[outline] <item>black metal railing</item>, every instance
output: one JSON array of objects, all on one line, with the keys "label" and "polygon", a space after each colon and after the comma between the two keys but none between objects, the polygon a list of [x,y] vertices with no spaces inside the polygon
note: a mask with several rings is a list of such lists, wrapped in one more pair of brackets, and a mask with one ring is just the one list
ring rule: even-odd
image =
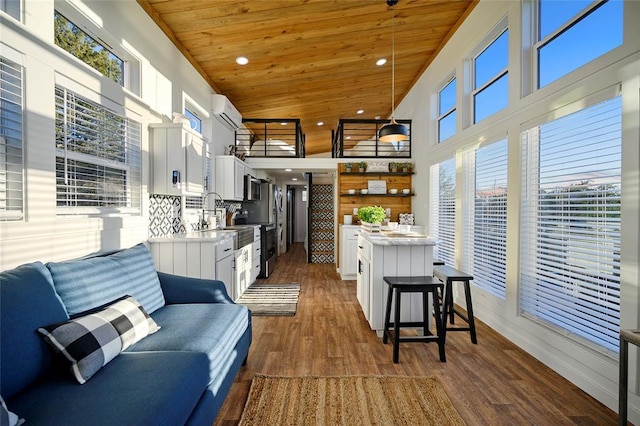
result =
[{"label": "black metal railing", "polygon": [[304,136],[301,129],[300,119],[273,119],[243,118],[243,128],[236,130],[235,134],[236,142],[236,154],[245,154],[245,157],[271,157],[300,158],[305,157],[305,151]]},{"label": "black metal railing", "polygon": [[409,131],[409,135],[407,140],[399,142],[381,142],[378,137],[378,132],[381,127],[389,123],[389,120],[345,119],[340,119],[337,130],[333,132],[332,141],[332,158],[339,158],[347,157],[352,158],[365,158],[380,157],[411,158],[411,120],[405,119],[398,119],[397,122],[405,125]]}]

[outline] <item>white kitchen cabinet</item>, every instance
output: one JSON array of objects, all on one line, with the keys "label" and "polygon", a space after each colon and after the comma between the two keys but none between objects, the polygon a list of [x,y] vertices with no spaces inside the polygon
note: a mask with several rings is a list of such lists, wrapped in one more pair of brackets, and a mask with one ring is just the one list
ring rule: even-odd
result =
[{"label": "white kitchen cabinet", "polygon": [[234,300],[236,299],[235,292],[235,263],[233,247],[233,242],[230,246],[224,247],[220,256],[216,258],[215,271],[215,279],[219,280],[225,283],[225,287],[229,296]]},{"label": "white kitchen cabinet", "polygon": [[224,282],[229,297],[234,298],[235,277],[233,249],[234,239],[230,237],[217,241],[201,241],[197,239],[164,238],[152,239],[149,243],[151,253],[157,270],[161,272],[195,278],[216,279]]},{"label": "white kitchen cabinet", "polygon": [[234,258],[235,256],[235,295],[234,300],[241,296],[251,284],[252,271],[253,267],[253,247],[251,243],[235,251]]},{"label": "white kitchen cabinet", "polygon": [[357,298],[360,304],[366,319],[369,319],[370,301],[370,296],[369,291],[371,284],[371,244],[365,241],[361,246],[358,246],[358,241],[356,238],[357,256],[356,254],[357,268]]},{"label": "white kitchen cabinet", "polygon": [[[159,124],[150,124],[151,178],[151,192],[156,194],[173,195],[202,195],[204,190],[206,151],[206,144],[201,135],[190,128],[187,124],[179,123],[163,123]],[[174,179],[174,173],[178,174]]]},{"label": "white kitchen cabinet", "polygon": [[252,174],[252,170],[245,162],[234,156],[216,156],[215,161],[215,189],[217,193],[221,195],[224,200],[235,201],[243,201],[245,189],[245,175]]},{"label": "white kitchen cabinet", "polygon": [[357,269],[357,250],[358,238],[360,227],[356,225],[341,225],[340,250],[340,271],[341,279],[346,280],[351,280],[356,279]]},{"label": "white kitchen cabinet", "polygon": [[253,255],[252,260],[252,266],[251,273],[250,284],[253,284],[256,280],[261,270],[261,244],[258,230],[258,240],[252,243],[252,251]]}]

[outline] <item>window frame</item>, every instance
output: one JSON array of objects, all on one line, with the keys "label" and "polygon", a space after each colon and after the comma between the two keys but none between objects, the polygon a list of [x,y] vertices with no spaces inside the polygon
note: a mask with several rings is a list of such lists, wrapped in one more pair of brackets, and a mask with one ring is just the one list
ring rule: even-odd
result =
[{"label": "window frame", "polygon": [[475,125],[499,112],[503,109],[497,111],[478,121],[476,119],[476,107],[475,102],[476,96],[506,75],[507,79],[506,109],[509,104],[509,84],[508,80],[509,68],[509,34],[507,34],[507,65],[490,79],[479,87],[475,87],[476,73],[476,60],[497,40],[505,33],[509,31],[508,19],[506,15],[499,22],[478,45],[472,52],[468,59],[469,69],[468,81],[469,93],[469,109],[471,113],[469,115],[469,125]]},{"label": "window frame", "polygon": [[[506,235],[508,208],[508,158],[509,154],[508,137],[502,137],[466,150],[462,153],[463,171],[463,224],[462,228],[463,238],[463,269],[468,270],[475,277],[472,284],[502,301],[506,301],[506,280],[507,264]],[[486,275],[477,270],[475,258],[476,252],[477,212],[476,205],[478,190],[477,186],[478,170],[478,153],[492,148],[503,148],[497,144],[503,145],[504,150],[503,157],[504,175],[499,179],[504,180],[506,190],[504,204],[505,211],[503,219],[504,223],[504,245],[500,251],[494,245],[492,251],[502,256],[504,260],[504,269],[500,271],[502,275],[499,283],[487,283]],[[494,239],[487,239],[487,243],[493,243]],[[490,261],[485,266],[489,265]]]},{"label": "window frame", "polygon": [[[450,116],[452,113],[456,113],[456,120],[457,122],[457,78],[455,74],[453,74],[445,80],[445,83],[441,84],[439,89],[437,93],[437,104],[436,108],[437,114],[436,120],[437,126],[437,144],[441,143],[452,137],[454,137],[457,133],[457,127],[454,121],[454,130],[453,134],[446,138],[441,139],[441,121],[446,118]],[[442,113],[440,113],[442,102],[442,92],[449,87],[453,82],[454,86],[454,102],[452,107]]]},{"label": "window frame", "polygon": [[[68,93],[86,103],[101,109],[101,111],[118,117],[124,121],[126,127],[138,125],[137,138],[127,140],[123,149],[123,155],[127,161],[120,162],[96,155],[70,150],[65,142],[65,147],[58,147],[58,138],[54,138],[56,164],[55,168],[56,176],[56,211],[58,216],[71,215],[82,215],[99,216],[112,214],[141,215],[142,209],[142,122],[137,118],[128,117],[125,110],[115,111],[113,107],[106,102],[97,101],[91,96],[87,96],[56,82],[55,88],[56,108],[59,108],[57,90],[63,91],[63,110],[66,110]],[[125,194],[127,198],[127,206],[58,206],[59,201],[66,198],[58,189],[58,159],[62,159],[64,164],[65,182],[68,178],[68,168],[71,162],[76,164],[80,162],[89,164],[99,168],[109,168],[115,170],[121,170],[126,172],[125,182],[126,186]],[[66,128],[66,116],[63,116],[63,124]],[[129,130],[125,130],[124,135],[132,135]],[[137,157],[137,162],[132,165],[131,160],[136,161]]]},{"label": "window frame", "polygon": [[[20,22],[22,22],[23,14],[24,7],[23,0],[0,0],[0,11]],[[10,10],[9,5],[13,6],[13,7],[17,6],[17,10]]]},{"label": "window frame", "polygon": [[[522,292],[528,288],[523,281],[529,267],[525,262],[527,262],[527,254],[537,255],[536,251],[529,252],[532,242],[526,239],[527,232],[524,227],[538,227],[539,221],[526,221],[531,211],[539,212],[540,185],[532,186],[530,182],[535,181],[540,182],[540,126],[562,119],[575,113],[579,113],[597,105],[621,96],[620,87],[615,86],[574,102],[564,107],[529,121],[521,126],[520,138],[523,146],[521,163],[522,183],[520,206],[521,221],[520,226],[520,259],[518,280],[519,284],[518,298],[519,310],[519,315],[557,332],[592,349],[611,357],[617,357],[616,350],[597,343],[573,331],[538,316],[534,313],[524,312],[524,303],[522,299]],[[620,149],[622,154],[622,128],[620,128]],[[621,163],[619,169],[621,186],[623,171]],[[618,286],[622,285],[622,278],[618,275],[619,282]],[[618,248],[622,250],[621,235]],[[619,258],[618,269],[620,275],[621,262]],[[536,202],[535,206],[528,206],[525,204]],[[620,297],[618,301],[619,308],[622,301]],[[622,220],[622,208],[619,213]],[[618,321],[622,320],[619,315]],[[621,117],[623,112],[621,107]]]},{"label": "window frame", "polygon": [[[59,0],[55,0],[54,5],[54,11],[64,16],[67,20],[93,39],[105,49],[118,58],[123,61],[123,82],[121,85],[98,70],[56,44],[52,39],[52,44],[57,48],[69,55],[85,67],[111,83],[123,88],[138,96],[141,96],[141,60],[132,52],[124,46],[114,37],[104,30],[102,26],[92,20],[88,14],[81,11],[73,4],[66,1]],[[51,23],[54,25],[53,21],[55,15],[52,15]]]},{"label": "window frame", "polygon": [[[587,17],[609,0],[594,0],[589,4],[564,23],[540,40],[540,32],[541,19],[540,10],[540,0],[528,0],[527,7],[523,7],[523,15],[522,19],[524,26],[523,38],[529,36],[530,40],[524,44],[530,46],[530,77],[529,81],[530,87],[523,87],[523,92],[525,95],[545,88],[551,85],[557,81],[571,74],[599,57],[590,60],[578,67],[570,70],[561,76],[549,82],[545,86],[540,86],[540,65],[539,61],[541,49],[548,45],[568,31],[574,26]],[[523,68],[523,82],[528,74]],[[603,54],[604,55],[622,46],[622,44]],[[621,24],[624,25],[624,18]]]},{"label": "window frame", "polygon": [[[435,238],[440,240],[440,243],[434,247],[434,257],[450,266],[455,267],[456,255],[456,230],[457,226],[456,215],[456,211],[458,206],[456,193],[458,184],[457,179],[457,158],[454,156],[432,165],[430,168],[430,206],[429,234]],[[444,164],[447,166],[452,165],[453,191],[452,199],[454,204],[452,222],[451,221],[453,235],[441,236],[443,228],[442,224],[441,187],[441,170]]]},{"label": "window frame", "polygon": [[[0,53],[0,58],[6,65],[14,68],[19,72],[20,84],[19,90],[20,104],[20,131],[21,135],[20,142],[20,176],[19,189],[11,190],[6,190],[6,170],[4,179],[0,183],[5,186],[5,193],[14,192],[19,192],[20,196],[20,209],[7,209],[6,205],[0,208],[0,222],[10,222],[23,221],[25,218],[25,135],[24,131],[25,127],[24,94],[25,90],[24,83],[25,72],[22,63],[20,54],[16,54],[12,55],[13,51],[4,51]],[[0,149],[6,144],[4,136],[0,136]],[[3,119],[0,115],[0,127]]]}]

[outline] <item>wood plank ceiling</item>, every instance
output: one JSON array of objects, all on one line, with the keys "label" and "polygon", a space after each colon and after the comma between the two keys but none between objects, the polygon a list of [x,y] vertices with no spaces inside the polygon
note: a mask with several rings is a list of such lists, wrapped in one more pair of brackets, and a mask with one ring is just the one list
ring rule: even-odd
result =
[{"label": "wood plank ceiling", "polygon": [[[396,105],[406,94],[476,4],[477,0],[402,0],[391,10],[384,0],[159,0],[136,0],[209,83],[215,92],[226,95],[245,118],[300,118],[305,137],[307,155],[331,152],[331,133],[341,118],[388,118],[391,113],[392,13],[395,13],[395,98]],[[236,65],[235,58],[243,55],[251,61],[245,66]],[[379,58],[388,58],[387,65],[375,66]]]}]

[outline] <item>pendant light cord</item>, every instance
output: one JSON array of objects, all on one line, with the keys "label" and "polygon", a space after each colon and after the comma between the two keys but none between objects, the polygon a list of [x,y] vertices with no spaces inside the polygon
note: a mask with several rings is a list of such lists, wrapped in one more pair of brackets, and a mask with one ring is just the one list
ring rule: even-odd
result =
[{"label": "pendant light cord", "polygon": [[391,118],[393,123],[395,112],[395,12],[393,8],[391,8],[392,12],[392,95],[391,93],[392,101],[392,114]]}]

